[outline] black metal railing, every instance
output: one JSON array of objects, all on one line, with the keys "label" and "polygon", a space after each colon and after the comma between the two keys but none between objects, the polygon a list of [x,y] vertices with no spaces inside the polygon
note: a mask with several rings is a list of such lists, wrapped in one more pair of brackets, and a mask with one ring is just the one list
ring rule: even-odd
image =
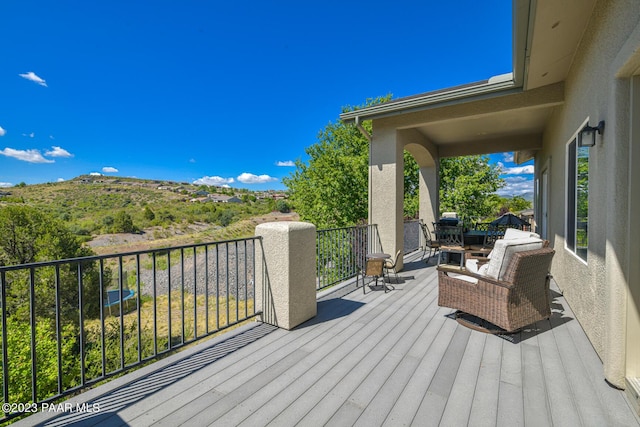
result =
[{"label": "black metal railing", "polygon": [[199,339],[213,334],[260,314],[255,307],[255,279],[256,263],[263,260],[259,237],[132,252],[0,267],[0,285],[2,365],[0,369],[3,403],[21,403],[14,408],[3,404],[4,416],[10,418],[29,408],[26,403],[37,404],[53,400],[130,369]]},{"label": "black metal railing", "polygon": [[355,276],[360,268],[364,266],[367,253],[383,252],[376,225],[362,225],[358,226],[320,230],[317,231],[316,245],[317,273],[317,289],[323,289]]}]

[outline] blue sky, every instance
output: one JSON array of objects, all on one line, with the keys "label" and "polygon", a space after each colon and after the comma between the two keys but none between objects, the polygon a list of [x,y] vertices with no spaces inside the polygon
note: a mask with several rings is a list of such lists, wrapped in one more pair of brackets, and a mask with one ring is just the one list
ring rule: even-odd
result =
[{"label": "blue sky", "polygon": [[[366,1],[249,1],[223,2],[200,0],[55,1],[3,0],[0,4],[2,50],[0,72],[0,186],[53,182],[91,173],[119,176],[221,184],[256,190],[284,188],[282,178],[293,172],[292,161],[306,158],[304,151],[329,122],[336,122],[343,106],[363,104],[367,98],[391,94],[396,98],[490,78],[512,71],[511,1],[502,0],[487,8],[486,2]],[[514,166],[508,156],[494,155],[492,161],[504,163],[505,170]],[[514,174],[505,177],[530,182],[531,175]]]}]

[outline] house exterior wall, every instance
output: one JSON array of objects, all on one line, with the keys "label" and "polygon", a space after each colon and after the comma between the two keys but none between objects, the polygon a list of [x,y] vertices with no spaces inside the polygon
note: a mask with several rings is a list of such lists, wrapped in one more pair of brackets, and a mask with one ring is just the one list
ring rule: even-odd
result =
[{"label": "house exterior wall", "polygon": [[[548,162],[550,166],[549,207],[549,237],[556,251],[552,272],[565,297],[604,363],[605,376],[613,385],[623,386],[625,370],[625,346],[628,261],[626,257],[629,247],[628,231],[631,224],[628,217],[629,160],[629,79],[617,78],[618,71],[613,66],[617,56],[640,21],[640,0],[604,0],[597,3],[576,55],[565,83],[565,104],[556,108],[544,134],[543,149],[536,155],[536,164],[540,165]],[[566,145],[587,120],[593,126],[603,119],[606,123],[603,135],[597,138],[596,146],[589,149],[589,245],[586,263],[565,248],[566,192]]]}]

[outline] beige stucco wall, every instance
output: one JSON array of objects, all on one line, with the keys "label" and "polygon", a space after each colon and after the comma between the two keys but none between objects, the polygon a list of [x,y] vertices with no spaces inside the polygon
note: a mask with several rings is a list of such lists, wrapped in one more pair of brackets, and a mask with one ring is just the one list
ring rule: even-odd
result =
[{"label": "beige stucco wall", "polygon": [[[616,79],[617,70],[612,67],[619,52],[638,24],[640,16],[640,1],[618,0],[603,0],[597,4],[566,81],[564,106],[556,108],[544,136],[544,147],[536,157],[536,164],[550,163],[550,191],[549,236],[556,250],[552,271],[568,302],[604,363],[605,375],[609,381],[623,387],[626,322],[628,229],[629,146],[628,79]],[[594,126],[601,120],[607,121],[604,133],[589,153],[589,243],[588,262],[585,263],[565,248],[565,188],[566,146],[587,119]]]}]

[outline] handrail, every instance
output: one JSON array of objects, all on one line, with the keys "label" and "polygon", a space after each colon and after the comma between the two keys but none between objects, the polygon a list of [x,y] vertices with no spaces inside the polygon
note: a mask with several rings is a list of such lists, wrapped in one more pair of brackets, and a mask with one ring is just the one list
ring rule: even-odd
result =
[{"label": "handrail", "polygon": [[360,225],[356,226],[317,230],[316,247],[317,273],[316,289],[321,290],[356,276],[358,272],[365,264],[366,253],[382,252],[382,247],[378,233],[377,225]]},{"label": "handrail", "polygon": [[[167,247],[114,254],[99,255],[0,267],[0,326],[2,358],[1,377],[3,403],[22,402],[36,405],[57,399],[141,365],[186,345],[231,327],[260,314],[255,305],[255,279],[256,263],[262,262],[263,256],[259,237]],[[23,406],[4,413],[5,419],[16,417],[27,408]],[[118,293],[118,302],[106,298],[109,291]],[[113,316],[106,308],[113,309]]]}]

